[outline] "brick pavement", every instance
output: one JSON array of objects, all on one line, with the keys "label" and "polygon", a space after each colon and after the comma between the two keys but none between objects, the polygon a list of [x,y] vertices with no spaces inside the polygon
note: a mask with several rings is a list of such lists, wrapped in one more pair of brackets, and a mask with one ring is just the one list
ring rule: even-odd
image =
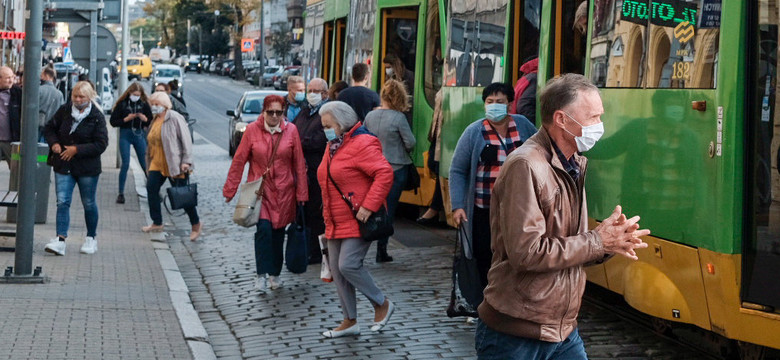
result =
[{"label": "brick pavement", "polygon": [[[199,213],[204,225],[204,233],[198,242],[192,243],[187,238],[189,225],[186,216],[172,218],[175,228],[167,239],[189,289],[195,308],[199,313],[219,359],[271,359],[275,358],[326,359],[346,358],[355,359],[396,359],[475,358],[473,328],[461,319],[449,319],[444,312],[449,299],[452,246],[406,247],[391,239],[390,248],[395,262],[383,264],[374,263],[372,249],[366,259],[366,264],[380,287],[397,305],[397,311],[383,333],[373,334],[366,328],[373,318],[373,311],[368,301],[358,295],[358,321],[362,323],[363,336],[324,340],[320,335],[322,331],[336,326],[342,318],[334,285],[319,281],[319,266],[311,266],[305,274],[295,275],[283,270],[281,277],[285,283],[284,288],[265,294],[252,292],[254,273],[253,229],[240,228],[231,222],[233,205],[224,203],[221,190],[230,160],[225,151],[196,134],[195,149],[196,173],[192,180],[199,184]],[[624,321],[613,314],[585,304],[580,317],[580,331],[591,359],[697,359],[699,354],[658,338],[650,331]]]},{"label": "brick pavement", "polygon": [[[51,189],[47,223],[35,226],[33,266],[41,266],[51,282],[45,284],[31,285],[0,284],[0,359],[192,359],[173,308],[167,284],[151,242],[139,230],[145,223],[144,214],[139,212],[139,200],[134,190],[132,173],[129,178],[126,191],[127,203],[123,205],[115,204],[118,171],[115,167],[115,132],[110,130],[111,138],[110,146],[103,156],[103,172],[100,178],[97,198],[100,214],[98,233],[99,251],[93,255],[80,254],[79,249],[86,234],[81,203],[76,188],[71,211],[71,225],[66,256],[54,256],[43,251],[48,239],[55,236],[56,199],[53,183]],[[14,264],[14,253],[0,253],[0,269]],[[9,172],[4,162],[0,167],[0,186],[5,189],[8,183]],[[13,246],[14,240],[0,239],[0,246]],[[5,211],[0,209],[0,219],[5,219]],[[16,226],[11,224],[0,224],[4,227]]]}]

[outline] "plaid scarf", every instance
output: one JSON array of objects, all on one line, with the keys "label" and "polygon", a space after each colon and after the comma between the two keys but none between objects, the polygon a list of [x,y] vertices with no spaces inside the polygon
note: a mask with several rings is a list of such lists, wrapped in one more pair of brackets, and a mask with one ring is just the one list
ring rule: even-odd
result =
[{"label": "plaid scarf", "polygon": [[492,190],[499,173],[500,168],[503,164],[509,154],[515,149],[521,146],[523,142],[520,136],[514,121],[510,119],[508,124],[506,137],[502,139],[487,119],[483,121],[482,135],[487,144],[492,146],[496,150],[495,155],[487,151],[490,147],[484,148],[477,166],[476,177],[476,183],[475,206],[485,209],[490,208],[490,201]]}]

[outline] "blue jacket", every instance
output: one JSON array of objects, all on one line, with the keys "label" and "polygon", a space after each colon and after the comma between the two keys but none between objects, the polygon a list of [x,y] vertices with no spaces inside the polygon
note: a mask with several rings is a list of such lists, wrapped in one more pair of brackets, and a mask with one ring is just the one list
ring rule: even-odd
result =
[{"label": "blue jacket", "polygon": [[[471,234],[472,230],[473,211],[476,193],[476,173],[480,156],[487,143],[484,139],[482,133],[484,117],[472,123],[465,129],[457,143],[450,168],[449,177],[450,197],[453,211],[457,209],[463,209],[466,213],[468,221],[463,224],[467,234]],[[525,117],[521,115],[511,115],[514,121],[522,142],[526,141],[538,131],[533,124]],[[467,257],[471,258],[471,244],[464,244],[464,249]]]}]

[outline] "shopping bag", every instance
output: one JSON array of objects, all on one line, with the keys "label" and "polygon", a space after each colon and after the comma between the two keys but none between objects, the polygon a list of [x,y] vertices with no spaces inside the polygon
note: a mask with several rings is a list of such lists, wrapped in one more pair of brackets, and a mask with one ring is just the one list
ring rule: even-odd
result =
[{"label": "shopping bag", "polygon": [[459,227],[453,260],[452,281],[452,288],[450,302],[446,312],[449,317],[467,316],[470,317],[478,317],[477,308],[481,302],[483,297],[481,285],[476,259],[473,255],[469,260],[465,255],[464,246],[471,246],[470,238],[463,227]]},{"label": "shopping bag", "polygon": [[327,240],[325,239],[324,234],[318,236],[320,248],[322,252],[322,261],[321,272],[320,276],[323,282],[332,282],[333,280],[329,265],[328,258]]},{"label": "shopping bag", "polygon": [[296,220],[289,228],[285,254],[285,261],[287,269],[292,273],[299,274],[306,272],[308,263],[308,254],[304,211],[302,206],[298,206],[296,212]]}]

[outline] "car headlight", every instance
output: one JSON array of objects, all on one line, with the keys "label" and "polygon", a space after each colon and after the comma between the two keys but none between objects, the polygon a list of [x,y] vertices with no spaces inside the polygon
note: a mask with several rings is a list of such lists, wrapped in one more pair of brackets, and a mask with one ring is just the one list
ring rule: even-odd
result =
[{"label": "car headlight", "polygon": [[248,124],[244,122],[237,122],[235,125],[235,129],[237,132],[241,132],[243,133],[245,131]]}]

